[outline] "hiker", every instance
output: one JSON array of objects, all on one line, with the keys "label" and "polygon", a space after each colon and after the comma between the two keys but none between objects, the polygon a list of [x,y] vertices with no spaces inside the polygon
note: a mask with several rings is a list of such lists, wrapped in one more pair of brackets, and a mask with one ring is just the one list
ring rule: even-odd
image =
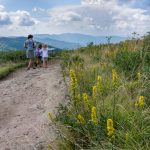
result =
[{"label": "hiker", "polygon": [[42,55],[43,63],[43,67],[46,68],[48,67],[48,45],[47,44],[43,44],[42,47]]},{"label": "hiker", "polygon": [[26,56],[29,60],[28,66],[27,69],[28,70],[32,67],[34,70],[35,68],[33,62],[34,56],[34,52],[35,44],[33,40],[33,35],[28,35],[27,39],[24,44],[24,46],[27,50],[26,51]]},{"label": "hiker", "polygon": [[36,49],[36,53],[35,51],[37,61],[36,64],[37,67],[39,65],[41,68],[42,59],[41,61],[42,57],[42,44],[38,44],[37,48]]}]

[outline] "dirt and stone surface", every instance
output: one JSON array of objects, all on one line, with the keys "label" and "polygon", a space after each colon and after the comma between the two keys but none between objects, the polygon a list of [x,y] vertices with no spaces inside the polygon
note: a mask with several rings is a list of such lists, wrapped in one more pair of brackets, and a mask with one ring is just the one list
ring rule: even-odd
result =
[{"label": "dirt and stone surface", "polygon": [[32,69],[28,71],[24,68],[16,71],[4,79],[0,81],[0,150],[48,150],[47,145],[50,144],[53,146],[53,149],[56,149],[55,144],[56,134],[55,129],[48,117],[48,112],[53,112],[51,113],[56,114],[57,109],[56,108],[59,104],[64,102],[66,94],[66,89],[61,74],[61,70],[59,61],[51,61],[48,68],[42,68]]}]

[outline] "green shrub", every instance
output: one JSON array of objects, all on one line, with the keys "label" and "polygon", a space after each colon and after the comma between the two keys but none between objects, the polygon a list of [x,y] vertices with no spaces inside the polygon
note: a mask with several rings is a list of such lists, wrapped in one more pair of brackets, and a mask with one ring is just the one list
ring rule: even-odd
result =
[{"label": "green shrub", "polygon": [[125,73],[125,75],[131,77],[135,77],[137,75],[137,71],[139,70],[142,64],[142,57],[140,51],[118,51],[116,54],[116,56],[114,60],[114,62],[116,66],[120,71]]},{"label": "green shrub", "polygon": [[9,61],[14,62],[18,62],[26,60],[26,55],[25,51],[0,51],[0,62],[8,62]]}]

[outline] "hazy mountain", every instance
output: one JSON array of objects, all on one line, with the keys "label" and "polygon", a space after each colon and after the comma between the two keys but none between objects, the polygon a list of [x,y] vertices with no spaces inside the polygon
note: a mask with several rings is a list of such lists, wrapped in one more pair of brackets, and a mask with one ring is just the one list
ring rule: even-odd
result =
[{"label": "hazy mountain", "polygon": [[[107,43],[107,41],[106,36],[97,36],[87,35],[75,33],[66,33],[62,34],[51,34],[53,35],[44,34],[34,35],[38,38],[47,39],[51,38],[49,39],[52,39],[66,42],[77,43],[80,45],[85,45],[91,42],[92,42],[96,43],[94,44]],[[111,43],[115,43],[126,40],[127,38],[128,37],[112,36],[111,41]]]},{"label": "hazy mountain", "polygon": [[71,43],[69,40],[69,43],[66,39],[66,41],[63,41],[63,37],[62,39],[57,38],[59,39],[52,39],[54,38],[50,35],[46,34],[37,34],[33,36],[35,37],[34,38],[35,40],[40,42],[49,44],[55,47],[57,47],[61,49],[73,49],[81,47],[82,45],[72,41]]},{"label": "hazy mountain", "polygon": [[[106,37],[104,36],[96,36],[88,35],[73,33],[66,33],[62,34],[51,34],[53,35],[45,34],[38,34],[34,35],[34,40],[38,42],[35,43],[41,42],[42,43],[46,43],[51,46],[48,47],[51,47],[63,49],[73,49],[78,48],[82,46],[84,46],[91,42],[94,42],[94,44],[106,43],[107,41]],[[24,43],[26,39],[26,37],[0,37],[0,50],[20,50],[24,49],[23,46]],[[126,37],[112,36],[111,41],[112,43],[116,43],[127,39]]]},{"label": "hazy mountain", "polygon": [[[8,50],[24,50],[24,42],[25,42],[27,38],[25,37],[0,37],[0,50],[2,51],[3,50],[7,51]],[[49,44],[49,48],[56,48],[54,46],[50,46]],[[39,43],[39,41],[34,41],[37,43]]]},{"label": "hazy mountain", "polygon": [[27,39],[24,37],[0,37],[0,50],[22,50],[23,48],[24,41]]}]

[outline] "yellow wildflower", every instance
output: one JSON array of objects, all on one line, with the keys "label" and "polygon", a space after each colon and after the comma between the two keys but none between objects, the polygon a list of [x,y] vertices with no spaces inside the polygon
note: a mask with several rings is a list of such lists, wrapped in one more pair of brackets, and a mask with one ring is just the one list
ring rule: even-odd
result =
[{"label": "yellow wildflower", "polygon": [[50,149],[52,149],[52,148],[51,144],[49,144],[46,146]]},{"label": "yellow wildflower", "polygon": [[96,107],[92,107],[91,118],[92,121],[97,127],[98,123],[97,115],[96,111]]},{"label": "yellow wildflower", "polygon": [[93,86],[93,93],[92,94],[94,99],[97,95],[97,87],[95,86]]},{"label": "yellow wildflower", "polygon": [[78,118],[78,119],[81,124],[85,124],[85,119],[83,118],[84,117],[79,114],[77,118]]},{"label": "yellow wildflower", "polygon": [[51,113],[52,112],[48,112],[48,116],[51,121],[54,122],[54,119]]},{"label": "yellow wildflower", "polygon": [[141,78],[141,74],[142,73],[138,72],[137,75],[138,80],[142,79]]},{"label": "yellow wildflower", "polygon": [[77,88],[77,80],[75,72],[72,68],[70,71],[70,75],[71,87],[72,91],[75,91]]},{"label": "yellow wildflower", "polygon": [[83,99],[87,107],[89,106],[89,104],[88,95],[85,93],[83,93]]},{"label": "yellow wildflower", "polygon": [[107,129],[108,133],[107,134],[108,136],[112,136],[114,134],[114,130],[115,130],[113,127],[113,120],[112,119],[108,119],[107,122]]},{"label": "yellow wildflower", "polygon": [[117,85],[118,79],[118,75],[115,69],[112,69],[112,77],[113,87],[116,87]]},{"label": "yellow wildflower", "polygon": [[144,106],[144,96],[140,96],[139,99],[139,106],[142,107]]},{"label": "yellow wildflower", "polygon": [[126,144],[127,144],[129,140],[129,136],[128,131],[125,136],[125,138]]},{"label": "yellow wildflower", "polygon": [[104,62],[103,64],[102,62],[101,65],[102,70],[104,70],[105,66]]},{"label": "yellow wildflower", "polygon": [[98,91],[103,92],[103,90],[102,77],[100,76],[97,77],[98,82],[97,83]]}]

